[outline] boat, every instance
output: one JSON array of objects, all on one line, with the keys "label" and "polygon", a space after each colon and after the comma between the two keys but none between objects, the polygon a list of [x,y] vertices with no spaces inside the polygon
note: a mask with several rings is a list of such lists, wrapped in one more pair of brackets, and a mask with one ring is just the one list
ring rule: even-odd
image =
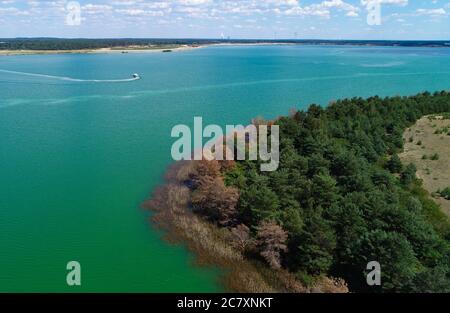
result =
[{"label": "boat", "polygon": [[140,75],[136,73],[131,76],[136,79],[140,79]]}]

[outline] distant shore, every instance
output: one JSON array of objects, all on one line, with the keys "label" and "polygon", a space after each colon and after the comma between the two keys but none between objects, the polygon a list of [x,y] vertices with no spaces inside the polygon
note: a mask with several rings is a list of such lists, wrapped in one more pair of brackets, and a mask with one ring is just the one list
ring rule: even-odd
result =
[{"label": "distant shore", "polygon": [[209,43],[211,44],[189,45],[181,45],[173,47],[140,47],[136,46],[90,49],[81,49],[59,50],[0,50],[0,56],[30,55],[71,54],[108,54],[112,53],[116,54],[139,53],[153,53],[176,52],[184,51],[208,47],[215,46],[249,46],[282,45],[293,45],[293,43]]},{"label": "distant shore", "polygon": [[[23,45],[18,45],[21,49],[10,48],[4,49],[0,49],[0,56],[27,55],[64,54],[89,54],[112,53],[158,53],[183,51],[213,46],[253,46],[276,45],[305,45],[328,46],[332,45],[349,46],[374,47],[399,47],[432,48],[450,48],[450,42],[438,41],[421,41],[417,42],[399,41],[347,41],[315,40],[257,41],[244,40],[238,41],[220,42],[216,41],[200,40],[196,42],[191,41],[181,42],[174,42],[169,40],[166,42],[148,42],[124,43],[117,39],[107,43],[114,45],[109,47],[94,47],[95,40],[91,40],[87,43],[82,43],[72,49],[58,49],[58,44],[64,45],[71,42],[72,40],[56,39],[57,43],[50,42],[46,44],[39,44],[36,49],[27,49],[28,45],[34,43],[32,39],[28,39],[22,42]],[[46,47],[52,45],[57,47],[53,49],[46,49]],[[0,41],[0,44],[7,44],[7,41]],[[96,40],[101,42],[103,40]]]},{"label": "distant shore", "polygon": [[0,50],[0,56],[28,55],[39,55],[62,54],[105,54],[114,53],[118,54],[135,53],[157,53],[183,51],[195,49],[206,46],[199,46],[181,45],[181,46],[166,48],[154,48],[150,47],[146,48],[142,47],[118,47],[110,48],[88,49],[59,50]]}]

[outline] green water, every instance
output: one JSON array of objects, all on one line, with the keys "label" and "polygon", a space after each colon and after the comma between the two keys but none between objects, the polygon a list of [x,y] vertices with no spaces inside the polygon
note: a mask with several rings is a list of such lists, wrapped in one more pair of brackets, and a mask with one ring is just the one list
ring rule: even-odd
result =
[{"label": "green water", "polygon": [[[302,108],[313,102],[325,105],[332,99],[356,96],[411,94],[426,90],[448,89],[450,85],[450,51],[442,49],[281,46],[257,47],[213,47],[178,53],[153,54],[51,55],[0,57],[0,70],[84,79],[123,79],[136,72],[143,77],[139,81],[118,83],[78,82],[65,79],[0,72],[0,291],[46,291],[211,292],[223,290],[218,281],[220,269],[196,267],[193,263],[194,257],[182,247],[170,245],[161,240],[161,233],[152,228],[148,213],[140,209],[140,205],[160,182],[166,166],[170,163],[171,128],[178,123],[192,124],[193,116],[202,116],[205,123],[231,124],[247,122],[258,114],[270,118],[287,113],[291,107]],[[82,287],[66,286],[66,263],[72,260],[80,261],[82,269]]]}]

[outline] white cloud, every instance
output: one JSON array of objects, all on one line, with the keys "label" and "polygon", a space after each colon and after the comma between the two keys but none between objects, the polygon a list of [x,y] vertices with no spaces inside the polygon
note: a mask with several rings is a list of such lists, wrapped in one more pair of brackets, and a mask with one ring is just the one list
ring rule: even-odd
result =
[{"label": "white cloud", "polygon": [[441,8],[437,9],[417,9],[416,13],[420,15],[428,15],[433,16],[446,15],[446,13],[445,9]]}]

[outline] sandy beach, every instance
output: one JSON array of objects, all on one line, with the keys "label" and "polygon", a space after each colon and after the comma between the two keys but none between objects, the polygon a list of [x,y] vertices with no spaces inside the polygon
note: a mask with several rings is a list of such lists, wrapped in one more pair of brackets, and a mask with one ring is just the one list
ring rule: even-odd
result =
[{"label": "sandy beach", "polygon": [[177,52],[195,49],[207,46],[205,45],[194,46],[190,45],[182,45],[175,47],[154,48],[150,47],[149,48],[131,47],[119,47],[111,48],[89,49],[65,50],[0,50],[0,56],[28,55],[60,54],[91,54],[114,53],[152,53],[173,52]]},{"label": "sandy beach", "polygon": [[136,46],[122,47],[91,49],[62,50],[0,50],[0,56],[29,55],[59,54],[91,54],[114,53],[151,53],[174,52],[178,52],[214,46],[252,46],[275,45],[295,45],[292,43],[213,43],[211,44],[189,45],[181,45],[173,47],[142,47]]}]

